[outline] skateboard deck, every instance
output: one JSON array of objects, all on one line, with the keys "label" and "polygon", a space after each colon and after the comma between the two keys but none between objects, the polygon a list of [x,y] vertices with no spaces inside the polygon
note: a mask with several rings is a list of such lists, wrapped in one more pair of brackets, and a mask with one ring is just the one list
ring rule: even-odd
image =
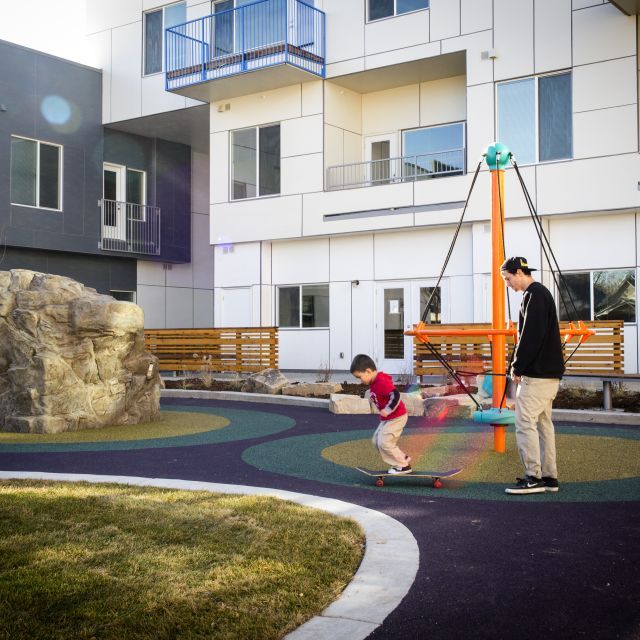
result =
[{"label": "skateboard deck", "polygon": [[415,470],[409,474],[391,474],[384,470],[372,470],[359,467],[355,467],[357,470],[366,475],[377,478],[375,484],[379,487],[384,486],[384,477],[402,478],[411,477],[424,477],[433,479],[433,488],[442,488],[441,478],[448,478],[456,475],[462,471],[462,468],[453,469],[445,471],[429,471]]}]

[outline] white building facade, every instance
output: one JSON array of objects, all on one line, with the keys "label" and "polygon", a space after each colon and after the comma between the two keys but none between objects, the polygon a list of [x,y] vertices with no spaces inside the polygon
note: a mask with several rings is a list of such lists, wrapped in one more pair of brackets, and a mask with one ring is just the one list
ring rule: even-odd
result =
[{"label": "white building facade", "polygon": [[[107,4],[88,0],[89,38],[103,72],[103,113],[106,126],[190,144],[192,148],[192,264],[186,265],[139,264],[138,297],[150,326],[280,326],[280,367],[301,370],[347,370],[355,353],[370,353],[387,372],[411,371],[412,347],[402,331],[418,320],[438,278],[483,150],[495,139],[512,149],[582,319],[624,319],[626,372],[638,372],[639,349],[637,284],[640,277],[640,176],[638,88],[639,68],[637,19],[629,7],[600,0],[322,0],[286,0],[161,3],[154,0],[116,0]],[[444,323],[487,322],[490,308],[490,175],[485,165],[480,172],[430,319]],[[555,289],[514,170],[506,171],[506,254],[526,256],[545,284]],[[511,294],[512,316],[516,316],[520,297]]]}]

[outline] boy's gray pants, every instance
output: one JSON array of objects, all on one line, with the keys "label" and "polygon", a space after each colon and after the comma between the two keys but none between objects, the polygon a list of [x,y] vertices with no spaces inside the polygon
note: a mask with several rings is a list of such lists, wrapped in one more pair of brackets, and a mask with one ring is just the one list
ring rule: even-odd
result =
[{"label": "boy's gray pants", "polygon": [[553,401],[558,393],[560,379],[536,378],[523,376],[517,390],[515,423],[517,447],[526,475],[537,478],[546,477],[557,478],[556,455],[554,426],[551,418]]}]

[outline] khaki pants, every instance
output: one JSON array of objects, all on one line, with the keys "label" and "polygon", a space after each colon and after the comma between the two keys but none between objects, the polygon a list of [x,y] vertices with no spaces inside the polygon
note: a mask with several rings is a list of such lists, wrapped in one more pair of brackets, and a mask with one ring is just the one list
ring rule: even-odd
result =
[{"label": "khaki pants", "polygon": [[407,466],[405,453],[396,445],[407,422],[408,416],[409,415],[405,414],[391,420],[381,421],[373,435],[372,440],[373,445],[379,452],[383,460],[386,464],[400,468]]},{"label": "khaki pants", "polygon": [[552,405],[559,388],[559,379],[534,378],[523,376],[517,390],[515,427],[516,431],[516,440],[519,453],[526,475],[537,478],[546,477],[557,478],[555,438],[554,427],[551,417]]}]

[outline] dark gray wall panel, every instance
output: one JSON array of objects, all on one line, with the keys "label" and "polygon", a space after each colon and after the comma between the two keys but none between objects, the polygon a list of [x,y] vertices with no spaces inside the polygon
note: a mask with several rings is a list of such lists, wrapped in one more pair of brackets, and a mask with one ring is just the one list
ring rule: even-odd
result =
[{"label": "dark gray wall panel", "polygon": [[7,248],[4,254],[0,249],[0,271],[22,268],[70,277],[85,285],[96,289],[101,293],[108,293],[112,290],[136,291],[136,260],[126,259],[22,249]]}]

